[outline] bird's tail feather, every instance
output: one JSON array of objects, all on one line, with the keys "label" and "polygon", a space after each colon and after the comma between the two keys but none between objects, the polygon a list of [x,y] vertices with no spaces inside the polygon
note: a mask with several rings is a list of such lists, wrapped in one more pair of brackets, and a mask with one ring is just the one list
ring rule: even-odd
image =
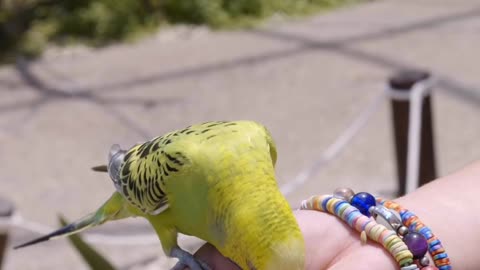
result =
[{"label": "bird's tail feather", "polygon": [[37,238],[22,244],[15,246],[14,249],[17,249],[32,245],[62,236],[66,236],[77,233],[91,227],[96,225],[95,217],[95,213],[92,213],[78,220],[46,235]]},{"label": "bird's tail feather", "polygon": [[66,236],[77,233],[84,230],[94,226],[100,225],[108,221],[122,219],[128,217],[132,215],[125,207],[124,200],[122,196],[116,191],[97,211],[86,216],[53,232],[14,247],[16,249],[28,246],[49,240],[57,237]]}]

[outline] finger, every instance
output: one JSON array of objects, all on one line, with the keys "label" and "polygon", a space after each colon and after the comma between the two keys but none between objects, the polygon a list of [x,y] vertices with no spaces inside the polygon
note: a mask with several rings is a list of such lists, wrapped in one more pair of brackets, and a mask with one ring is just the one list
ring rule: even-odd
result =
[{"label": "finger", "polygon": [[215,247],[207,243],[200,248],[194,255],[195,257],[209,265],[213,270],[242,270],[237,265],[227,258],[222,255]]}]

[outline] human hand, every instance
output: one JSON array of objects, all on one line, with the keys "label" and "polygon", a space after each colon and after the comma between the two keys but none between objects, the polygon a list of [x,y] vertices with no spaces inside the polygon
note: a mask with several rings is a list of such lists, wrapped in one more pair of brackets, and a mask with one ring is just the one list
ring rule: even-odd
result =
[{"label": "human hand", "polygon": [[[384,248],[377,244],[370,241],[366,244],[361,244],[359,234],[337,218],[322,212],[306,210],[295,211],[295,215],[304,236],[306,249],[306,270],[343,270],[358,269],[356,270],[369,269],[394,270],[399,268],[391,256]],[[208,264],[214,270],[242,270],[228,259],[224,257],[210,244],[205,244],[196,252],[195,256]]]}]

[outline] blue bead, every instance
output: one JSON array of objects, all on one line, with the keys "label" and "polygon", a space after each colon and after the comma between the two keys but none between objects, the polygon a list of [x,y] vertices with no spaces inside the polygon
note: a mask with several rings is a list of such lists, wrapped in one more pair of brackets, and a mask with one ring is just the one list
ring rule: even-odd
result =
[{"label": "blue bead", "polygon": [[430,246],[429,251],[432,253],[439,249],[444,248],[440,245],[436,245],[436,246],[431,247]]},{"label": "blue bead", "polygon": [[407,211],[403,213],[400,213],[403,221],[405,221],[409,219],[409,218],[413,216],[413,213]]},{"label": "blue bead", "polygon": [[321,205],[322,205],[322,209],[326,212],[327,212],[327,208],[326,206],[328,202],[332,197],[327,197],[329,198],[324,199]]},{"label": "blue bead", "polygon": [[437,260],[446,258],[449,256],[445,253],[441,253],[439,254],[438,254],[434,256],[433,257],[434,260]]},{"label": "blue bead", "polygon": [[441,243],[440,242],[437,238],[436,240],[433,240],[433,241],[429,243],[429,247],[432,248],[437,245]]},{"label": "blue bead", "polygon": [[424,235],[427,234],[431,233],[431,231],[428,227],[425,227],[421,228],[418,232]]},{"label": "blue bead", "polygon": [[370,207],[375,206],[376,206],[376,201],[373,195],[370,194],[365,192],[361,192],[354,195],[351,201],[351,205],[355,207],[364,215],[368,217],[372,216],[371,215],[369,211]]}]

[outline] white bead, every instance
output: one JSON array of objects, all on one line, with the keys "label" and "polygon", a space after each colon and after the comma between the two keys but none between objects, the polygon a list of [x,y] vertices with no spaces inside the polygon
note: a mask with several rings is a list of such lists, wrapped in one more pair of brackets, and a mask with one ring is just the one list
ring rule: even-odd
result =
[{"label": "white bead", "polygon": [[404,266],[400,269],[402,270],[419,270],[418,266],[415,264],[410,264],[412,265]]}]

